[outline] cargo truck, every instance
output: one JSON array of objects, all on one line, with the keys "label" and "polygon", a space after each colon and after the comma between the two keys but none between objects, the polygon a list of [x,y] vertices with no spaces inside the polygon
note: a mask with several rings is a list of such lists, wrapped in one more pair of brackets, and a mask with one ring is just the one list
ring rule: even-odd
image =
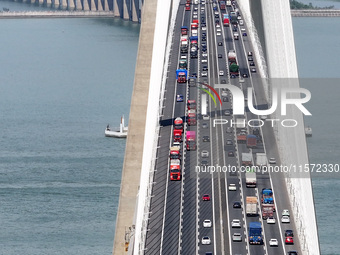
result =
[{"label": "cargo truck", "polygon": [[180,150],[180,146],[174,146],[170,147],[170,156],[169,154],[170,159],[179,159],[179,161],[181,157]]},{"label": "cargo truck", "polygon": [[257,184],[256,179],[257,181],[256,176],[256,172],[254,168],[252,167],[250,167],[246,169],[246,175],[245,173],[246,179],[246,187],[251,187],[249,188],[256,187],[256,182]]},{"label": "cargo truck", "polygon": [[257,216],[257,197],[255,196],[247,196],[246,199],[246,215],[249,216]]},{"label": "cargo truck", "polygon": [[188,110],[192,109],[196,110],[196,100],[190,100],[190,98],[187,102],[187,106]]},{"label": "cargo truck", "polygon": [[249,238],[249,244],[259,244],[259,245],[263,244],[262,229],[261,222],[250,222],[249,225],[249,232],[248,230]]},{"label": "cargo truck", "polygon": [[267,158],[266,153],[256,153],[256,165],[262,168],[262,167],[266,167],[267,165]]},{"label": "cargo truck", "polygon": [[229,63],[237,62],[236,61],[236,54],[234,50],[229,50],[227,55]]},{"label": "cargo truck", "polygon": [[196,77],[188,77],[188,85],[191,86],[195,86],[196,84]]},{"label": "cargo truck", "polygon": [[223,25],[227,27],[229,27],[230,20],[229,19],[229,15],[227,14],[223,14]]},{"label": "cargo truck", "polygon": [[176,78],[178,83],[186,83],[187,79],[187,70],[185,69],[177,69],[176,72]]},{"label": "cargo truck", "polygon": [[257,137],[254,135],[249,134],[248,136],[247,134],[246,140],[246,144],[248,148],[255,148],[257,145]]},{"label": "cargo truck", "polygon": [[182,69],[187,69],[187,59],[180,59],[179,62],[179,68]]},{"label": "cargo truck", "polygon": [[196,125],[196,111],[195,109],[192,109],[188,110],[188,116],[187,121],[188,125]]},{"label": "cargo truck", "polygon": [[246,119],[244,118],[236,118],[236,123],[235,121],[236,129],[244,129],[246,126]]},{"label": "cargo truck", "polygon": [[193,46],[197,47],[198,45],[198,36],[191,36],[190,38],[190,42],[191,46]]},{"label": "cargo truck", "polygon": [[252,164],[252,153],[242,153],[241,156],[242,162],[242,166],[251,166]]},{"label": "cargo truck", "polygon": [[187,35],[188,29],[188,27],[186,26],[182,26],[181,29],[181,35]]},{"label": "cargo truck", "polygon": [[237,135],[237,142],[240,143],[246,143],[246,139],[247,135],[245,132],[239,132]]},{"label": "cargo truck", "polygon": [[178,159],[174,159],[170,161],[170,180],[180,180],[181,178],[181,173],[180,160]]},{"label": "cargo truck", "polygon": [[274,213],[274,205],[272,204],[262,204],[261,207],[262,213],[262,217],[265,221],[268,217],[273,217]]},{"label": "cargo truck", "polygon": [[230,12],[230,20],[231,24],[237,24],[238,22],[237,16],[238,16],[236,12]]},{"label": "cargo truck", "polygon": [[186,134],[186,148],[188,151],[191,150],[196,150],[196,132],[194,131],[187,131]]},{"label": "cargo truck", "polygon": [[[272,189],[267,188],[263,188],[261,194],[261,205],[262,211],[269,211],[264,215],[262,216],[266,217],[273,216],[271,215],[270,214],[272,209],[272,212],[275,212],[275,207],[273,195]],[[265,217],[264,219],[266,219]]]},{"label": "cargo truck", "polygon": [[174,121],[174,130],[179,130],[183,131],[183,119],[181,117],[177,117]]},{"label": "cargo truck", "polygon": [[221,10],[225,10],[226,9],[226,5],[225,1],[220,1],[220,8]]}]

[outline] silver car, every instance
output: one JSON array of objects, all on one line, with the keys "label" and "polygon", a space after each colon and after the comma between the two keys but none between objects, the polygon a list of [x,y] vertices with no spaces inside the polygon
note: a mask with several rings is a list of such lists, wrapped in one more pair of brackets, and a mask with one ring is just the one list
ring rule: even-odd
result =
[{"label": "silver car", "polygon": [[242,237],[241,233],[234,233],[232,237],[232,240],[235,242],[241,242],[242,241]]},{"label": "silver car", "polygon": [[203,150],[201,153],[201,157],[204,158],[210,157],[209,156],[209,152],[207,150]]}]

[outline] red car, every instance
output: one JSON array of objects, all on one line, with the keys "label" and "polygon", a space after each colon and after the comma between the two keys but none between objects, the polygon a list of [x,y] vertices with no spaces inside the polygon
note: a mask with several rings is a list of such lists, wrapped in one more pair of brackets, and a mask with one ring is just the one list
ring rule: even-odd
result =
[{"label": "red car", "polygon": [[190,3],[186,3],[185,8],[186,11],[190,11],[191,10]]},{"label": "red car", "polygon": [[210,195],[206,194],[204,194],[202,198],[204,202],[205,201],[210,201]]},{"label": "red car", "polygon": [[285,244],[294,244],[293,237],[286,237],[285,242]]}]

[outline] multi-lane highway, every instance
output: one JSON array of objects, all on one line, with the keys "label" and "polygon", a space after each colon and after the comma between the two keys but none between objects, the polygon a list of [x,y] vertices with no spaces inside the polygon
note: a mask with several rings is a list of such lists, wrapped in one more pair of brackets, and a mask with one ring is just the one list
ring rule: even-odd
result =
[{"label": "multi-lane highway", "polygon": [[[232,114],[233,97],[227,89],[221,87],[225,84],[233,84],[245,92],[249,86],[253,88],[254,106],[267,107],[260,76],[256,71],[257,63],[254,55],[251,60],[248,52],[253,52],[253,47],[247,35],[247,26],[241,22],[235,25],[223,26],[222,13],[238,12],[242,21],[242,14],[235,2],[222,11],[218,2],[192,2],[188,11],[185,6],[186,1],[182,0],[177,16],[168,69],[163,112],[160,122],[161,126],[148,224],[145,249],[145,254],[262,254],[283,255],[293,250],[298,251],[301,255],[292,213],[290,213],[290,223],[281,223],[281,213],[284,208],[291,212],[287,191],[281,174],[257,173],[257,186],[253,188],[246,188],[245,173],[216,172],[212,173],[196,167],[201,165],[216,166],[233,166],[238,169],[242,165],[241,154],[245,152],[255,153],[266,153],[268,158],[276,158],[276,164],[280,164],[279,156],[273,130],[269,125],[264,125],[259,131],[256,148],[249,148],[244,144],[238,143],[236,138],[238,130],[229,124],[223,125],[214,125],[214,119],[224,119],[230,121],[242,117],[247,120],[260,118],[247,109],[244,116],[236,116]],[[197,124],[188,126],[185,122],[181,146],[181,169],[182,175],[180,181],[170,181],[170,168],[169,149],[173,144],[173,123],[175,118],[180,117],[185,120],[188,113],[187,103],[188,99],[197,101]],[[192,34],[191,24],[193,20],[199,20],[198,31],[198,58],[190,58],[190,45],[187,53],[180,53],[181,26],[188,26],[188,37]],[[276,224],[268,224],[261,216],[261,193],[263,188],[273,189],[276,211],[274,215]],[[176,83],[176,72],[180,59],[187,55],[187,68],[189,76],[197,76],[196,86],[188,86],[188,83]],[[204,83],[214,87],[223,100],[221,105],[216,97],[216,103],[207,95],[207,116],[201,115],[202,96],[205,92],[198,88],[207,88]],[[263,244],[257,245],[249,244],[249,222],[261,222],[263,239]],[[246,196],[257,196],[257,207],[258,216],[246,217]],[[230,75],[229,64],[227,55],[230,50],[235,50],[240,76],[236,77]],[[188,151],[186,147],[186,131],[196,131],[197,149]],[[291,229],[295,234],[294,245],[286,245],[285,229]],[[270,246],[268,241],[274,237],[279,242],[277,247]],[[240,226],[232,227],[232,220],[239,220]],[[178,94],[183,95],[183,102],[176,102]],[[253,128],[245,126],[246,132],[252,134]],[[242,208],[234,208],[234,202],[240,202]],[[206,202],[201,198],[206,194],[211,198]],[[206,220],[211,220],[211,226],[202,224]],[[236,190],[229,190],[230,184],[235,184]],[[239,39],[235,39],[234,33],[239,33]],[[210,244],[205,244],[206,238],[210,239]],[[252,61],[255,66],[249,66]]]}]

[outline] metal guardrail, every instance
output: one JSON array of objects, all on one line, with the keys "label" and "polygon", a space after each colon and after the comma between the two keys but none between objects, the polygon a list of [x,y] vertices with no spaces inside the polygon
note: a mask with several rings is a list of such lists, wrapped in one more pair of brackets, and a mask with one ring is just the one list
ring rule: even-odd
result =
[{"label": "metal guardrail", "polygon": [[323,9],[321,10],[291,10],[291,13],[292,17],[340,17],[340,10],[335,10],[329,9],[325,10]]}]

